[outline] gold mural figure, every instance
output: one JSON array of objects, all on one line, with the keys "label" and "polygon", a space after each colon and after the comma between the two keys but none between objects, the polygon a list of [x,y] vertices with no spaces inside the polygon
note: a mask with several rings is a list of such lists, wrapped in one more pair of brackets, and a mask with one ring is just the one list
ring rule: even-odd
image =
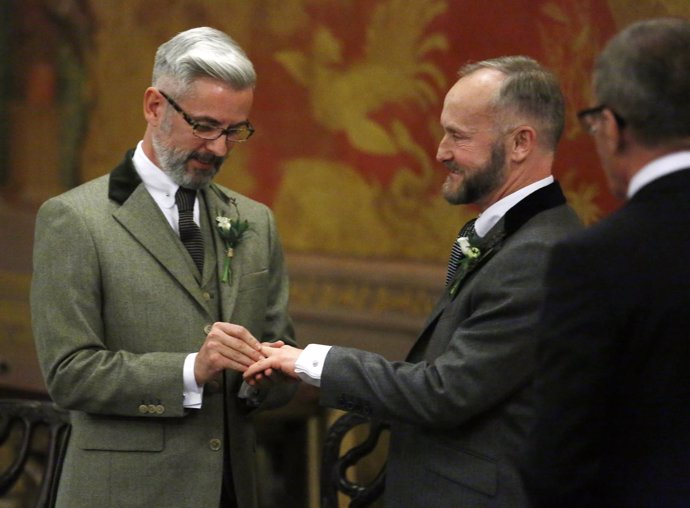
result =
[{"label": "gold mural figure", "polygon": [[[547,21],[538,24],[542,47],[546,49],[544,53],[545,63],[559,76],[564,94],[572,108],[580,109],[588,106],[590,87],[590,74],[595,57],[602,47],[604,36],[593,18],[591,2],[587,0],[570,4],[547,3],[542,6],[541,10]],[[564,134],[565,140],[572,140],[584,134],[579,124],[568,117]]]},{"label": "gold mural figure", "polygon": [[445,2],[434,0],[411,3],[400,0],[390,0],[377,6],[368,25],[365,50],[362,58],[348,66],[344,64],[342,42],[326,27],[319,25],[315,30],[308,55],[292,50],[278,52],[275,57],[297,81],[308,89],[311,115],[319,124],[334,133],[343,133],[354,147],[365,153],[382,156],[401,155],[412,162],[411,166],[398,167],[388,187],[367,180],[351,165],[326,159],[303,158],[287,161],[282,165],[284,177],[274,208],[288,249],[363,257],[387,257],[439,261],[447,258],[446,245],[460,219],[439,196],[440,174],[435,174],[427,148],[417,142],[420,133],[435,140],[439,135],[436,114],[415,125],[415,136],[402,121],[395,119],[385,126],[371,116],[386,105],[396,105],[408,108],[411,101],[423,110],[440,101],[446,82],[443,71],[425,58],[431,51],[448,49],[447,39],[443,33],[424,34],[428,24],[448,7]]},{"label": "gold mural figure", "polygon": [[674,16],[684,17],[690,19],[690,2],[687,0],[636,0],[633,8],[631,0],[608,0],[608,4],[618,29],[622,29],[626,26],[638,20],[655,17]]},{"label": "gold mural figure", "polygon": [[[589,105],[590,87],[590,74],[595,58],[603,44],[604,36],[600,28],[594,21],[591,0],[570,4],[562,4],[554,2],[545,3],[540,10],[547,20],[538,24],[542,47],[546,49],[545,54],[545,62],[559,77],[564,94],[568,102],[567,114]],[[586,180],[580,180],[578,171],[570,170],[563,176],[561,183],[568,201],[585,224],[592,224],[604,214],[596,201],[601,191],[599,184]],[[572,116],[567,116],[563,141],[568,142],[586,134]]]},{"label": "gold mural figure", "polygon": [[561,184],[563,187],[566,198],[584,224],[589,225],[602,218],[603,213],[600,207],[596,205],[596,200],[600,193],[600,185],[586,180],[578,182],[578,171],[574,169],[570,169],[561,179]]},{"label": "gold mural figure", "polygon": [[397,153],[397,147],[389,132],[369,116],[385,105],[415,101],[423,106],[437,102],[439,94],[429,81],[441,89],[446,81],[439,68],[423,60],[430,51],[447,48],[447,39],[441,34],[423,35],[428,23],[447,8],[445,3],[438,0],[425,0],[412,3],[405,0],[390,0],[376,7],[367,30],[364,57],[348,67],[344,66],[342,42],[325,26],[319,24],[314,33],[309,55],[297,50],[278,51],[276,58],[292,77],[309,90],[310,109],[314,119],[331,132],[343,132],[351,144],[361,151],[372,154],[391,155]]}]

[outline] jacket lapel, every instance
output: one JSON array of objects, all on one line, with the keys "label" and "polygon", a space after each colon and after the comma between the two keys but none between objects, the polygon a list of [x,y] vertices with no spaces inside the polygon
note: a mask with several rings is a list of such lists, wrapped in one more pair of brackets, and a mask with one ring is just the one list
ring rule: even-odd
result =
[{"label": "jacket lapel", "polygon": [[146,189],[133,166],[132,159],[133,150],[126,154],[124,161],[111,172],[109,183],[109,198],[121,205],[113,212],[113,218],[125,228],[190,294],[198,302],[202,308],[206,309],[199,287],[187,258],[183,245],[168,223],[158,206]]},{"label": "jacket lapel", "polygon": [[202,191],[206,205],[206,210],[209,222],[211,226],[215,252],[216,266],[215,274],[219,279],[221,304],[221,320],[230,322],[233,313],[239,286],[239,279],[241,275],[242,255],[241,243],[235,250],[231,263],[231,271],[229,280],[225,283],[220,280],[224,267],[227,251],[223,240],[219,235],[216,225],[216,217],[221,216],[236,218],[238,213],[231,204],[232,197],[227,194],[216,185],[212,183],[209,188]]},{"label": "jacket lapel", "polygon": [[424,337],[430,337],[437,320],[458,295],[462,288],[463,283],[471,273],[475,272],[500,250],[506,238],[513,234],[529,220],[537,214],[548,209],[565,204],[566,201],[558,182],[553,182],[529,195],[508,210],[503,218],[483,237],[474,237],[469,242],[480,249],[480,258],[466,269],[459,269],[454,279],[444,291],[424,326],[411,352],[418,350]]}]

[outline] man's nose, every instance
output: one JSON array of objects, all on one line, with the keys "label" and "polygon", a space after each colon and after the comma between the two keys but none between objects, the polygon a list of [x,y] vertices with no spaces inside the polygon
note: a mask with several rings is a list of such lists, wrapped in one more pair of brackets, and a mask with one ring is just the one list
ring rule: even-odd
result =
[{"label": "man's nose", "polygon": [[452,159],[452,155],[451,151],[447,147],[447,139],[449,135],[445,134],[439,143],[437,150],[436,159],[437,161],[442,162]]},{"label": "man's nose", "polygon": [[227,136],[224,134],[218,138],[214,140],[207,140],[206,143],[207,148],[215,155],[219,157],[224,157],[231,151],[232,147],[232,143],[227,141]]}]

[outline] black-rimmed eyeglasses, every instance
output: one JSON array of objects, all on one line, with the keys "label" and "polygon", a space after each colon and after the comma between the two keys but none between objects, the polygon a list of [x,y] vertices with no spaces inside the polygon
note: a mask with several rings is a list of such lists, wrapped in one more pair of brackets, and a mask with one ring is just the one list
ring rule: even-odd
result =
[{"label": "black-rimmed eyeglasses", "polygon": [[207,123],[200,122],[194,119],[179,106],[175,101],[162,91],[158,90],[167,101],[183,118],[192,128],[193,134],[198,138],[210,141],[215,140],[225,135],[227,140],[234,143],[239,143],[247,141],[256,130],[248,120],[225,128]]},{"label": "black-rimmed eyeglasses", "polygon": [[589,134],[593,134],[597,131],[597,127],[595,121],[598,116],[607,108],[613,115],[620,129],[622,129],[626,124],[625,120],[613,110],[605,104],[602,104],[597,106],[581,110],[577,113],[577,117],[580,122],[583,129]]}]

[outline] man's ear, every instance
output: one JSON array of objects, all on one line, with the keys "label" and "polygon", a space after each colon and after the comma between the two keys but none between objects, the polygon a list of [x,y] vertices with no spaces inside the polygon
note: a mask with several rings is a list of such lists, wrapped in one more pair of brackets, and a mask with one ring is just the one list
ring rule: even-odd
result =
[{"label": "man's ear", "polygon": [[537,135],[535,130],[531,127],[527,125],[521,125],[514,129],[509,138],[509,142],[508,151],[510,160],[517,163],[522,163],[528,156],[534,148],[537,141]]},{"label": "man's ear", "polygon": [[600,138],[606,149],[610,154],[622,152],[627,148],[627,141],[625,138],[625,133],[618,123],[614,114],[609,109],[605,109],[601,112],[601,116],[598,129],[602,132]]},{"label": "man's ear", "polygon": [[166,104],[165,100],[157,89],[153,87],[150,87],[145,90],[143,101],[143,111],[145,120],[152,126],[159,126],[165,112]]}]

